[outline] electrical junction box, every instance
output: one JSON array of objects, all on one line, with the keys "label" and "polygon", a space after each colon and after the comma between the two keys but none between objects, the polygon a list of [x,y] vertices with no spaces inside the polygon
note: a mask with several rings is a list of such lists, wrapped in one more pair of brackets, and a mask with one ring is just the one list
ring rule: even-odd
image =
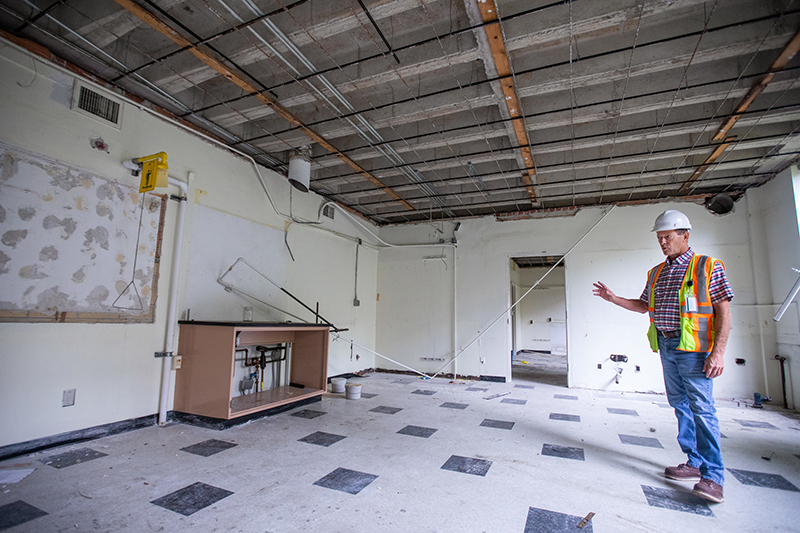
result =
[{"label": "electrical junction box", "polygon": [[178,355],[173,357],[173,369],[180,369],[182,364],[182,356]]},{"label": "electrical junction box", "polygon": [[69,389],[63,391],[62,400],[62,407],[73,406],[75,402],[76,389]]}]

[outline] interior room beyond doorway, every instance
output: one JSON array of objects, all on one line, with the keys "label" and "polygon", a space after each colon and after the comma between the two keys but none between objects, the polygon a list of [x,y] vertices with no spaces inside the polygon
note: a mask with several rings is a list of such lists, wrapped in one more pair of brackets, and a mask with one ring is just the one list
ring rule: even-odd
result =
[{"label": "interior room beyond doorway", "polygon": [[567,369],[568,365],[566,323],[565,267],[563,261],[559,264],[560,256],[513,257],[510,262],[511,274],[511,298],[513,302],[535,285],[533,289],[512,311],[510,323],[512,343],[512,379],[536,382],[568,387]]}]

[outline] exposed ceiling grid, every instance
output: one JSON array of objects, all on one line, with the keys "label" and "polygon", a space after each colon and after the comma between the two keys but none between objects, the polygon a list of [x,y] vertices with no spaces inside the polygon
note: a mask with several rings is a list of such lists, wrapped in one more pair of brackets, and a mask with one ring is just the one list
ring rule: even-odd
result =
[{"label": "exposed ceiling grid", "polygon": [[681,200],[697,202],[723,191],[735,197],[770,180],[800,157],[800,59],[800,7],[787,0],[345,0],[0,0],[0,28],[8,38],[33,50],[45,49],[119,90],[135,95],[284,174],[291,153],[306,144],[312,151],[312,190],[381,225],[492,215],[506,219],[529,216],[563,216],[584,206]]}]

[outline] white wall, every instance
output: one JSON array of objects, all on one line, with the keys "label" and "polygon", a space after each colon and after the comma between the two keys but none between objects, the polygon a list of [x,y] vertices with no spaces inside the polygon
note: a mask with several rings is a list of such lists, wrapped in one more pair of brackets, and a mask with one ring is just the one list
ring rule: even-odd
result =
[{"label": "white wall", "polygon": [[771,283],[762,288],[763,297],[761,303],[769,303],[761,308],[762,329],[768,334],[767,357],[766,364],[769,380],[767,392],[778,405],[782,403],[779,363],[771,358],[777,354],[786,357],[787,400],[790,408],[795,408],[800,402],[800,324],[797,298],[778,324],[774,323],[772,318],[796,281],[798,274],[791,269],[800,267],[800,232],[798,228],[798,220],[800,192],[800,179],[797,175],[797,169],[792,166],[792,172],[787,171],[763,186],[749,193],[752,203],[755,236],[753,241],[758,247],[754,255],[759,261],[760,267],[769,272]]},{"label": "white wall", "polygon": [[[646,335],[648,316],[631,313],[591,296],[592,283],[601,279],[620,295],[637,298],[645,285],[647,270],[664,259],[650,230],[656,216],[666,209],[680,209],[688,215],[694,226],[690,241],[695,251],[723,259],[736,296],[733,303],[733,329],[726,356],[726,372],[715,384],[717,397],[749,397],[763,387],[765,362],[762,356],[756,290],[756,284],[765,285],[766,271],[751,264],[748,209],[746,197],[725,217],[713,216],[702,207],[692,204],[666,204],[617,208],[565,259],[568,329],[569,381],[572,387],[637,391],[664,391],[659,356],[649,351]],[[511,304],[509,257],[564,254],[604,215],[600,209],[584,209],[573,217],[498,222],[490,218],[463,221],[458,233],[457,300],[458,347],[464,347]],[[446,293],[415,290],[415,307],[380,306],[377,339],[378,351],[402,355],[406,340],[420,334],[420,327],[412,318],[413,313],[434,304],[445,306]],[[458,374],[510,377],[510,335],[505,317],[458,358]],[[378,292],[397,289],[413,280],[417,286],[426,282],[413,273],[419,269],[417,250],[395,250],[380,254]],[[435,237],[428,226],[382,228],[381,237],[390,242],[426,242]],[[624,354],[629,356],[620,384],[613,383],[616,365],[609,360],[610,354]],[[443,325],[435,342],[444,344],[453,331]],[[415,352],[430,351],[435,345],[431,342],[418,346]],[[412,366],[419,363],[410,357],[398,360]],[[770,340],[765,336],[765,354],[771,354]],[[735,357],[747,360],[743,367],[734,364]]]},{"label": "white wall", "polygon": [[[538,284],[518,305],[517,350],[541,350],[564,354],[566,349],[566,337],[564,324],[566,319],[565,268],[557,267]],[[524,294],[551,269],[547,268],[516,268],[519,276],[517,298]]]},{"label": "white wall", "polygon": [[[340,236],[292,224],[288,237],[297,261],[290,261],[283,240],[287,222],[273,212],[249,162],[126,103],[120,131],[70,110],[73,77],[47,65],[4,42],[0,44],[0,140],[128,184],[139,183],[121,164],[123,160],[160,151],[168,152],[170,176],[186,181],[190,171],[195,175],[190,187],[182,282],[186,287],[178,307],[184,313],[189,302],[194,318],[242,320],[243,298],[226,292],[214,280],[239,256],[249,257],[300,298],[312,304],[319,300],[322,315],[343,327],[350,327],[355,341],[374,348],[377,251],[361,248],[359,275],[360,308],[352,308],[354,238],[368,235],[337,211],[337,220],[324,225],[339,232]],[[0,324],[0,446],[157,413],[162,363],[153,354],[164,349],[177,204],[170,200],[167,210],[155,324],[133,325],[93,324]],[[365,353],[354,363],[338,344],[331,348],[331,374],[374,366],[373,355]],[[281,211],[288,212],[290,187],[284,178],[262,167],[261,172]],[[313,194],[294,194],[294,215],[314,220],[323,199]],[[61,408],[63,389],[77,388],[75,406]],[[109,154],[90,148],[90,139],[100,136],[109,144]],[[291,307],[284,295],[275,295],[275,304],[301,316],[299,306]],[[268,318],[267,312],[257,308],[255,318]]]},{"label": "white wall", "polygon": [[[436,247],[432,248],[385,248],[380,251],[378,262],[378,292],[380,296],[377,308],[377,351],[420,372],[434,373],[440,370],[453,356],[453,247]],[[408,370],[382,358],[377,358],[375,363],[378,368]],[[435,234],[421,235],[421,242],[436,242]],[[448,366],[443,372],[452,372],[452,367]]]}]

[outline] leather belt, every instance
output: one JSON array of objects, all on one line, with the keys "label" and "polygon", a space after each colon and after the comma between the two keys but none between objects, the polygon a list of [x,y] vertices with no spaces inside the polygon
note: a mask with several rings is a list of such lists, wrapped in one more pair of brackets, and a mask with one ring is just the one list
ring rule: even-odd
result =
[{"label": "leather belt", "polygon": [[670,331],[662,331],[658,330],[657,332],[659,336],[661,336],[667,338],[676,338],[680,337],[680,330]]}]

